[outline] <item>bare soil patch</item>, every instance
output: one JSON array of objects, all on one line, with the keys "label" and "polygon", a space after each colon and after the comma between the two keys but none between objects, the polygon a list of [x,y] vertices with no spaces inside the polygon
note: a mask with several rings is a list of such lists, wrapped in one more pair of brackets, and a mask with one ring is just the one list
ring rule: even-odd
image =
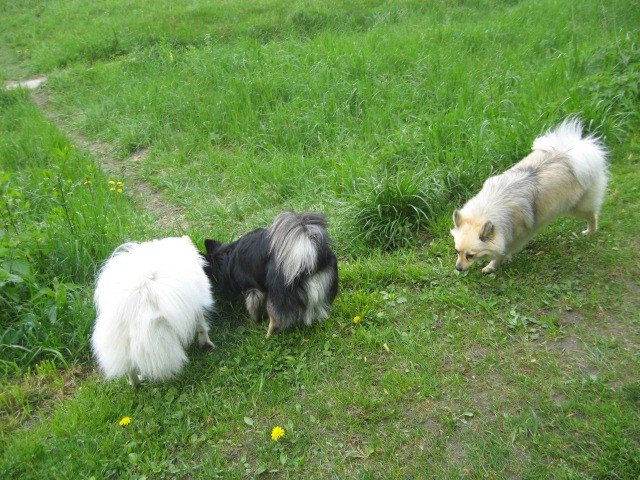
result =
[{"label": "bare soil patch", "polygon": [[41,374],[29,374],[21,377],[17,383],[8,383],[0,386],[0,428],[9,431],[34,421],[51,410],[57,404],[65,399],[73,396],[76,392],[89,378],[94,372],[93,368],[85,368],[73,367],[67,370],[57,370]]},{"label": "bare soil patch", "polygon": [[21,88],[25,88],[30,90],[34,90],[46,82],[47,78],[46,76],[40,76],[29,79],[20,81],[7,81],[5,84],[5,88],[9,90],[14,89]]}]

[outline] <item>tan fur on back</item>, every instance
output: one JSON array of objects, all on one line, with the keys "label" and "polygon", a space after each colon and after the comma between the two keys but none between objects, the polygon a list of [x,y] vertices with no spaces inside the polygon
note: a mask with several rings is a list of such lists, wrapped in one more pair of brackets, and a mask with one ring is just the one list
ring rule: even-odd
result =
[{"label": "tan fur on back", "polygon": [[512,169],[529,167],[536,168],[537,174],[536,182],[537,192],[534,203],[536,215],[535,230],[539,229],[575,205],[585,192],[584,188],[578,183],[576,178],[567,158],[557,155],[552,155],[545,152],[534,151],[517,164]]}]

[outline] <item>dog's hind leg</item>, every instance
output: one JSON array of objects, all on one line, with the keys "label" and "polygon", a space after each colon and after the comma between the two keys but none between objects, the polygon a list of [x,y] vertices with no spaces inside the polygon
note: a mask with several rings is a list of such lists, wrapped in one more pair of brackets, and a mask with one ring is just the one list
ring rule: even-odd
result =
[{"label": "dog's hind leg", "polygon": [[585,235],[590,234],[595,234],[598,228],[598,224],[599,216],[597,211],[589,209],[582,210],[579,205],[570,211],[571,215],[577,218],[587,220],[587,229],[580,232]]},{"label": "dog's hind leg", "polygon": [[197,328],[198,341],[199,345],[205,349],[212,349],[216,347],[212,342],[209,337],[209,327],[203,314],[201,313],[197,320]]},{"label": "dog's hind leg", "polygon": [[254,322],[258,322],[262,316],[263,306],[265,298],[265,294],[261,291],[257,289],[251,289],[244,293],[245,298],[245,302],[246,308]]},{"label": "dog's hind leg", "polygon": [[331,267],[327,267],[307,279],[304,285],[304,289],[307,299],[306,307],[302,315],[303,322],[308,326],[312,325],[314,321],[323,321],[328,318],[332,297],[331,291],[335,286],[335,278],[332,272]]},{"label": "dog's hind leg", "polygon": [[267,333],[266,337],[269,338],[275,333],[281,329],[282,325],[276,314],[276,311],[271,303],[267,301],[267,311],[269,319],[269,324]]},{"label": "dog's hind leg", "polygon": [[591,212],[586,218],[588,226],[586,230],[582,231],[582,234],[595,234],[598,228],[598,214],[594,212]]},{"label": "dog's hind leg", "polygon": [[587,229],[581,232],[585,235],[590,234],[595,234],[598,228],[598,214],[595,212],[591,212],[579,215],[583,218],[587,220]]},{"label": "dog's hind leg", "polygon": [[570,213],[575,217],[583,219],[587,221],[587,229],[581,232],[583,234],[595,234],[598,228],[599,214],[604,197],[606,186],[606,181],[603,180],[604,177],[599,177],[595,185],[588,191],[582,197],[571,210]]},{"label": "dog's hind leg", "polygon": [[141,377],[136,373],[131,371],[127,374],[129,386],[130,385],[135,388],[140,384],[141,380]]},{"label": "dog's hind leg", "polygon": [[269,324],[267,333],[266,337],[269,338],[275,333],[277,332],[279,328],[277,323],[271,316],[269,319]]}]

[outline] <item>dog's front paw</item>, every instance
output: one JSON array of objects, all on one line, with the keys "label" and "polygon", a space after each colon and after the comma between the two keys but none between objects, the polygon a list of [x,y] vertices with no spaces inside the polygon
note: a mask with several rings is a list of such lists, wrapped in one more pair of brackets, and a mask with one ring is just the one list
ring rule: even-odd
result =
[{"label": "dog's front paw", "polygon": [[493,259],[493,260],[489,262],[489,264],[482,269],[482,273],[486,275],[486,274],[490,274],[495,272],[501,265],[503,260],[503,258],[499,258],[501,259]]},{"label": "dog's front paw", "polygon": [[496,268],[491,265],[487,265],[482,269],[482,273],[486,275],[489,274],[494,273],[496,270]]}]

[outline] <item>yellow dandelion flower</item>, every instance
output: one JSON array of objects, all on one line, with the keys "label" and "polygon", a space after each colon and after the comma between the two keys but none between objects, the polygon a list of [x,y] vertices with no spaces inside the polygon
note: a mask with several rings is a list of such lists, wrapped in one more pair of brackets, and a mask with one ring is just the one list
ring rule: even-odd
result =
[{"label": "yellow dandelion flower", "polygon": [[115,185],[119,186],[123,186],[123,182],[121,181],[119,181],[115,183],[117,184]]},{"label": "yellow dandelion flower", "polygon": [[282,437],[285,435],[285,431],[282,427],[278,426],[277,426],[272,429],[271,436],[272,440],[277,441]]},{"label": "yellow dandelion flower", "polygon": [[360,322],[361,318],[360,316],[355,316],[353,320],[354,324],[358,324]]},{"label": "yellow dandelion flower", "polygon": [[89,180],[87,180],[82,183],[85,185],[91,185],[92,182]]},{"label": "yellow dandelion flower", "polygon": [[115,187],[111,187],[110,190],[110,191],[114,191],[117,189]]},{"label": "yellow dandelion flower", "polygon": [[119,423],[120,426],[124,427],[130,424],[131,422],[131,418],[127,416],[126,416],[122,418]]},{"label": "yellow dandelion flower", "polygon": [[119,193],[123,193],[123,189],[122,188],[118,188],[117,191]]},{"label": "yellow dandelion flower", "polygon": [[110,180],[108,181],[109,185],[115,185],[116,182],[114,180]]}]

